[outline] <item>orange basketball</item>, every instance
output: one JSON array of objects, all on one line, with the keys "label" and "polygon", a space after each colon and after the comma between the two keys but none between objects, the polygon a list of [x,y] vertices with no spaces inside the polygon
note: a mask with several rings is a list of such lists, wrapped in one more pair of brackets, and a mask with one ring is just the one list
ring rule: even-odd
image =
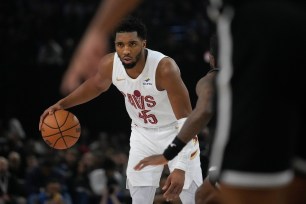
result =
[{"label": "orange basketball", "polygon": [[80,136],[81,132],[81,127],[78,118],[72,113],[68,111],[64,110],[57,110],[52,114],[47,115],[43,121],[43,123],[41,127],[41,131],[42,137],[47,144],[51,147],[57,149],[65,149],[69,148],[75,144],[78,140]]}]

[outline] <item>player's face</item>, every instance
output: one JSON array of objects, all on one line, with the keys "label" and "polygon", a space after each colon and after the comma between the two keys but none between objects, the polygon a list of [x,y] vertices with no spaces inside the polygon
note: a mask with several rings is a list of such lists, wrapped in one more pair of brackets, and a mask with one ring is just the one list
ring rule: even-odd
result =
[{"label": "player's face", "polygon": [[117,33],[116,35],[115,44],[115,48],[118,55],[123,65],[126,69],[130,69],[134,67],[137,63],[141,57],[144,52],[143,51],[146,45],[146,41],[139,38],[137,34],[137,32],[125,32],[123,33]]}]

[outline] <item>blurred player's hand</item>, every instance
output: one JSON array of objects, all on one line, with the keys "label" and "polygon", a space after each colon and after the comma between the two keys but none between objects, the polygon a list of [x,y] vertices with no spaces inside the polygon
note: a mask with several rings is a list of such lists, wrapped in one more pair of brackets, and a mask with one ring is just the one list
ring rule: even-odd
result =
[{"label": "blurred player's hand", "polygon": [[164,165],[168,163],[168,162],[162,154],[158,155],[153,155],[145,158],[140,161],[139,162],[134,168],[134,169],[138,171],[149,165],[154,165],[152,166],[160,165]]},{"label": "blurred player's hand", "polygon": [[63,95],[66,95],[70,93],[79,86],[82,82],[95,74],[98,69],[98,65],[101,59],[108,51],[108,35],[102,33],[95,30],[89,30],[83,38],[77,49],[72,57],[71,61],[66,72],[63,77],[60,90]]},{"label": "blurred player's hand", "polygon": [[162,195],[166,198],[167,201],[171,201],[176,199],[179,198],[179,195],[182,191],[184,185],[185,177],[185,171],[179,169],[175,169],[168,177],[162,189],[163,190],[166,192]]}]

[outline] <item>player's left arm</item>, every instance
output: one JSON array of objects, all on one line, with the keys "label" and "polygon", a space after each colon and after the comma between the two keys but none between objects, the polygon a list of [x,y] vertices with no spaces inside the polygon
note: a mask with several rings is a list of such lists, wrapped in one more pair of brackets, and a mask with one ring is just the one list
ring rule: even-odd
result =
[{"label": "player's left arm", "polygon": [[161,60],[158,66],[156,73],[156,82],[158,90],[163,91],[161,90],[166,90],[174,113],[177,119],[185,118],[189,115],[192,110],[192,108],[187,87],[185,85],[181,77],[181,74],[178,66],[172,58],[166,57]]}]

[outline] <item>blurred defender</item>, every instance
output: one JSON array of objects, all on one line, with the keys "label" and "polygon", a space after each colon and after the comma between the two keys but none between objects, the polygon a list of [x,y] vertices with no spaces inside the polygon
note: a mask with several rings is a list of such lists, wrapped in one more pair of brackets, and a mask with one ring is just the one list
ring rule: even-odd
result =
[{"label": "blurred defender", "polygon": [[306,47],[306,1],[294,0],[255,0],[247,0],[243,1],[233,0],[216,1],[212,0],[212,7],[222,11],[218,21],[218,32],[220,36],[220,65],[222,69],[217,79],[218,101],[218,117],[215,141],[212,150],[211,165],[220,166],[219,177],[225,204],[299,204],[306,203],[306,147],[306,105],[306,79],[306,61],[304,55]]}]

